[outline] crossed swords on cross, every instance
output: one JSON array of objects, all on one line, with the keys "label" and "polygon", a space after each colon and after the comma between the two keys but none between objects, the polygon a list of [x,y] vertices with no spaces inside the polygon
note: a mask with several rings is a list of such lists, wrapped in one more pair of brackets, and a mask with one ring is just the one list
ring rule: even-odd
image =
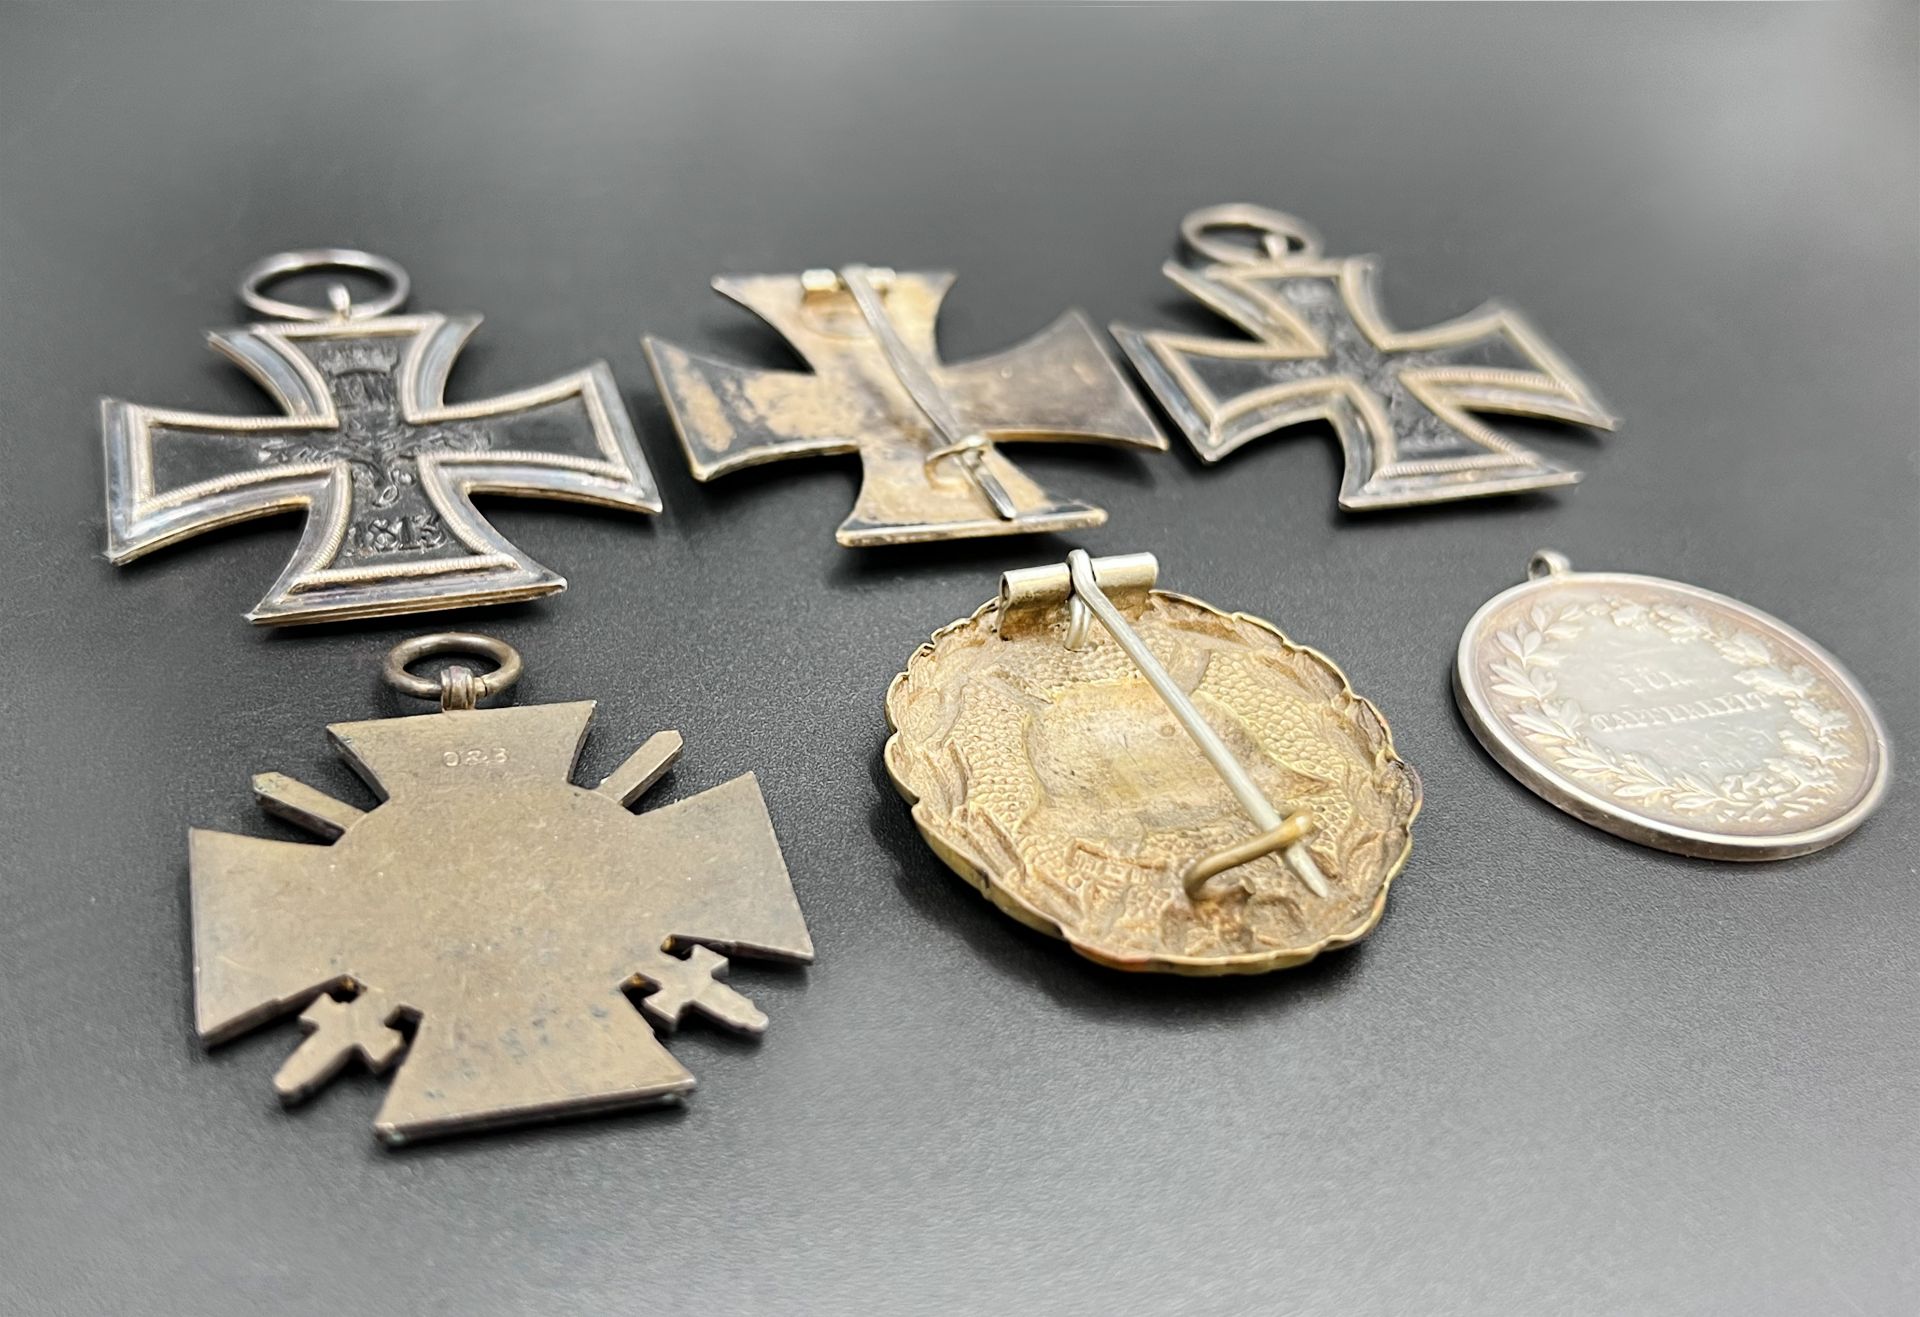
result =
[{"label": "crossed swords on cross", "polygon": [[[357,1055],[371,1073],[384,1073],[403,1052],[408,1037],[396,1025],[405,1010],[388,993],[376,987],[358,984],[356,994],[344,1000],[322,992],[298,1017],[306,1036],[273,1076],[273,1087],[282,1101],[291,1105],[312,1096]],[[755,1036],[765,1031],[769,1019],[750,999],[721,981],[730,965],[726,957],[696,943],[685,958],[664,954],[631,979],[628,987],[652,987],[638,1005],[655,1024],[671,1033],[689,1009],[696,1009],[728,1028]],[[329,842],[338,838],[367,812],[281,772],[258,773],[251,784],[262,809]],[[593,789],[629,809],[672,767],[684,748],[678,731],[661,731],[648,739]]]}]

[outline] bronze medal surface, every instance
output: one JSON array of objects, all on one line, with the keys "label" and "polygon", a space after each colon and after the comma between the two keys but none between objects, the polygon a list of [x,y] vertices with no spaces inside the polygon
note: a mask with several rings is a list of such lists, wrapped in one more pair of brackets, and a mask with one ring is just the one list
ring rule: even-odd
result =
[{"label": "bronze medal surface", "polygon": [[934,851],[1004,911],[1109,967],[1200,975],[1259,972],[1292,966],[1364,937],[1382,918],[1389,884],[1407,860],[1421,791],[1416,773],[1395,754],[1387,724],[1330,661],[1254,617],[1225,613],[1185,596],[1154,590],[1141,595],[1127,619],[1268,797],[1311,813],[1315,824],[1306,839],[1330,891],[1316,897],[1274,852],[1249,861],[1193,899],[1182,880],[1195,858],[1242,842],[1251,828],[1233,795],[1110,634],[1095,627],[1080,649],[1064,644],[1065,610],[1042,624],[1002,630],[998,601],[937,632],[889,687],[886,767]]},{"label": "bronze medal surface", "polygon": [[253,780],[261,806],[320,837],[315,845],[197,829],[190,835],[195,1032],[210,1047],[297,1010],[306,1035],[273,1080],[284,1103],[303,1102],[355,1060],[377,1073],[396,1072],[374,1126],[387,1144],[675,1100],[695,1083],[654,1032],[671,1033],[690,1011],[750,1036],[766,1029],[767,1016],[724,982],[730,956],[808,963],[813,950],[763,798],[751,773],[659,809],[631,812],[682,751],[678,733],[657,732],[593,789],[571,781],[594,708],[592,700],[480,710],[477,701],[507,689],[521,671],[519,655],[494,638],[454,632],[403,642],[389,659],[388,680],[408,693],[431,699],[436,687],[405,665],[439,653],[481,653],[502,664],[484,677],[457,665],[442,674],[441,713],[334,724],[334,744],[382,800],[367,811],[278,773]]}]

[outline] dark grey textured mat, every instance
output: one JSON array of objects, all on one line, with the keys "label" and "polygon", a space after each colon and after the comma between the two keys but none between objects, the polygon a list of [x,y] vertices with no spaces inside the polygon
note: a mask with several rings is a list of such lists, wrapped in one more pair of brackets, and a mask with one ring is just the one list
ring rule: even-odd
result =
[{"label": "dark grey textured mat", "polygon": [[[10,1312],[1891,1313],[1920,1309],[1916,810],[1904,765],[1880,816],[1828,853],[1753,869],[1686,861],[1601,836],[1529,795],[1481,754],[1453,711],[1447,669],[1461,623],[1545,544],[1586,565],[1674,576],[1752,601],[1820,639],[1875,695],[1902,751],[1920,753],[1916,523],[1916,20],[1910,7],[543,8],[7,6],[0,57],[0,629],[7,666],[0,779],[0,1310]],[[1323,435],[1257,443],[1223,464],[1055,448],[1021,455],[1049,487],[1111,509],[1089,548],[1158,551],[1169,586],[1263,615],[1333,656],[1387,715],[1428,790],[1413,857],[1382,928],[1362,949],[1259,982],[1171,983],[1110,975],[998,916],[924,849],[878,769],[884,686],[920,639],[987,597],[1001,568],[1062,556],[1065,542],[994,542],[855,555],[832,542],[853,495],[850,464],[777,466],[701,487],[689,478],[641,360],[642,331],[738,360],[780,361],[777,343],[706,289],[709,275],[862,261],[960,272],[942,337],[951,358],[998,350],[1077,304],[1102,323],[1204,324],[1157,271],[1185,210],[1237,198],[1298,210],[1338,252],[1379,252],[1390,315],[1414,327],[1501,296],[1525,310],[1626,418],[1616,437],[1539,432],[1540,449],[1589,472],[1566,494],[1365,519],[1336,512],[1337,455]],[[321,726],[402,707],[377,685],[379,656],[432,621],[267,635],[240,621],[292,550],[295,522],[260,522],[117,570],[104,563],[96,398],[256,412],[263,400],[200,336],[240,318],[229,289],[255,256],[305,243],[356,243],[406,263],[422,309],[486,313],[451,396],[492,395],[608,357],[632,406],[668,506],[657,521],[496,503],[495,523],[573,587],[545,603],[465,617],[526,651],[525,700],[599,698],[587,774],[665,726],[689,742],[662,800],[758,772],[820,952],[810,973],[738,970],[773,1025],[758,1047],[692,1028],[674,1046],[702,1081],[688,1108],[386,1153],[370,1137],[377,1085],[358,1078],[285,1115],[268,1088],[291,1024],[204,1056],[190,1041],[184,845],[188,823],[282,835],[250,806],[248,774],[274,768],[349,793]]]}]

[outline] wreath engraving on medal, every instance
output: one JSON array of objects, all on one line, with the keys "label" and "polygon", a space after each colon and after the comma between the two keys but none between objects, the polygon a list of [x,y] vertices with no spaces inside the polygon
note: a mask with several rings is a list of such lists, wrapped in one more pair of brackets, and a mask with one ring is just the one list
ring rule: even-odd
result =
[{"label": "wreath engraving on medal", "polygon": [[1756,609],[1695,587],[1651,577],[1573,572],[1559,555],[1544,552],[1535,558],[1532,580],[1489,601],[1462,636],[1454,680],[1470,728],[1497,759],[1534,791],[1589,822],[1646,844],[1719,858],[1764,859],[1802,853],[1837,841],[1870,813],[1884,792],[1889,757],[1876,713],[1846,671],[1810,640]]},{"label": "wreath engraving on medal", "polygon": [[[1855,759],[1851,720],[1807,665],[1778,658],[1761,636],[1680,604],[1645,606],[1616,594],[1588,604],[1554,611],[1537,604],[1512,626],[1493,635],[1505,657],[1490,666],[1493,692],[1512,701],[1510,721],[1569,775],[1639,806],[1718,823],[1748,823],[1804,817],[1838,791],[1837,768]],[[1624,715],[1591,714],[1559,690],[1554,671],[1566,655],[1559,642],[1578,640],[1586,628],[1601,626],[1665,638],[1675,644],[1704,643],[1734,667],[1736,688],[1651,706],[1651,711],[1671,722],[1712,719],[1781,707],[1796,725],[1777,728],[1777,753],[1763,758],[1756,768],[1717,776],[1668,766],[1639,754],[1615,751],[1593,737],[1619,725]]]}]

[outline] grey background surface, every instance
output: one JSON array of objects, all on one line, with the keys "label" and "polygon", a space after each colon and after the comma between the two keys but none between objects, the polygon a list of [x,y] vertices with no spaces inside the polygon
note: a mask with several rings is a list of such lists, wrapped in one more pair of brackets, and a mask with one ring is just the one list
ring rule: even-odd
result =
[{"label": "grey background surface", "polygon": [[[1911,7],[745,8],[9,7],[0,20],[0,636],[0,1310],[11,1312],[1911,1312],[1920,1307],[1916,823],[1910,767],[1863,831],[1825,854],[1756,868],[1693,862],[1615,841],[1536,801],[1478,751],[1452,708],[1447,666],[1460,625],[1544,544],[1584,565],[1677,576],[1754,602],[1823,640],[1875,696],[1909,765],[1920,749],[1916,584],[1916,21]],[[919,641],[990,594],[999,569],[1061,557],[1065,541],[991,542],[855,555],[831,538],[852,497],[852,463],[789,465],[696,486],[667,428],[638,348],[643,330],[737,359],[781,362],[778,343],[706,289],[709,274],[866,261],[960,272],[941,336],[951,358],[998,349],[1078,304],[1100,321],[1204,325],[1157,272],[1185,210],[1236,198],[1296,209],[1340,252],[1381,253],[1391,316],[1417,326],[1500,295],[1526,310],[1626,417],[1617,437],[1542,436],[1589,479],[1564,495],[1361,519],[1336,512],[1337,454],[1324,434],[1257,443],[1229,462],[1023,449],[1046,484],[1112,510],[1088,547],[1159,552],[1169,585],[1263,615],[1334,656],[1387,715],[1428,790],[1413,857],[1382,928],[1363,948],[1257,982],[1185,983],[1114,976],[1002,918],[933,860],[878,770],[884,685]],[[738,971],[774,1023],[757,1047],[693,1027],[674,1046],[702,1082],[687,1108],[383,1153],[369,1134],[379,1085],[358,1077],[283,1115],[267,1082],[297,1034],[290,1023],[205,1055],[190,1040],[184,832],[189,823],[287,836],[252,810],[248,774],[273,767],[351,794],[321,726],[403,708],[376,680],[384,649],[435,620],[266,634],[240,620],[293,548],[294,521],[260,522],[117,570],[104,563],[96,398],[258,413],[262,398],[202,344],[201,330],[236,322],[235,275],[262,253],[311,243],[361,244],[407,265],[422,308],[487,314],[450,394],[478,398],[608,357],[629,398],[668,505],[657,521],[496,502],[495,523],[573,586],[545,603],[466,616],[526,651],[525,699],[599,698],[583,772],[602,773],[651,730],[678,727],[690,747],[661,801],[758,771],[820,952],[811,972]]]}]

